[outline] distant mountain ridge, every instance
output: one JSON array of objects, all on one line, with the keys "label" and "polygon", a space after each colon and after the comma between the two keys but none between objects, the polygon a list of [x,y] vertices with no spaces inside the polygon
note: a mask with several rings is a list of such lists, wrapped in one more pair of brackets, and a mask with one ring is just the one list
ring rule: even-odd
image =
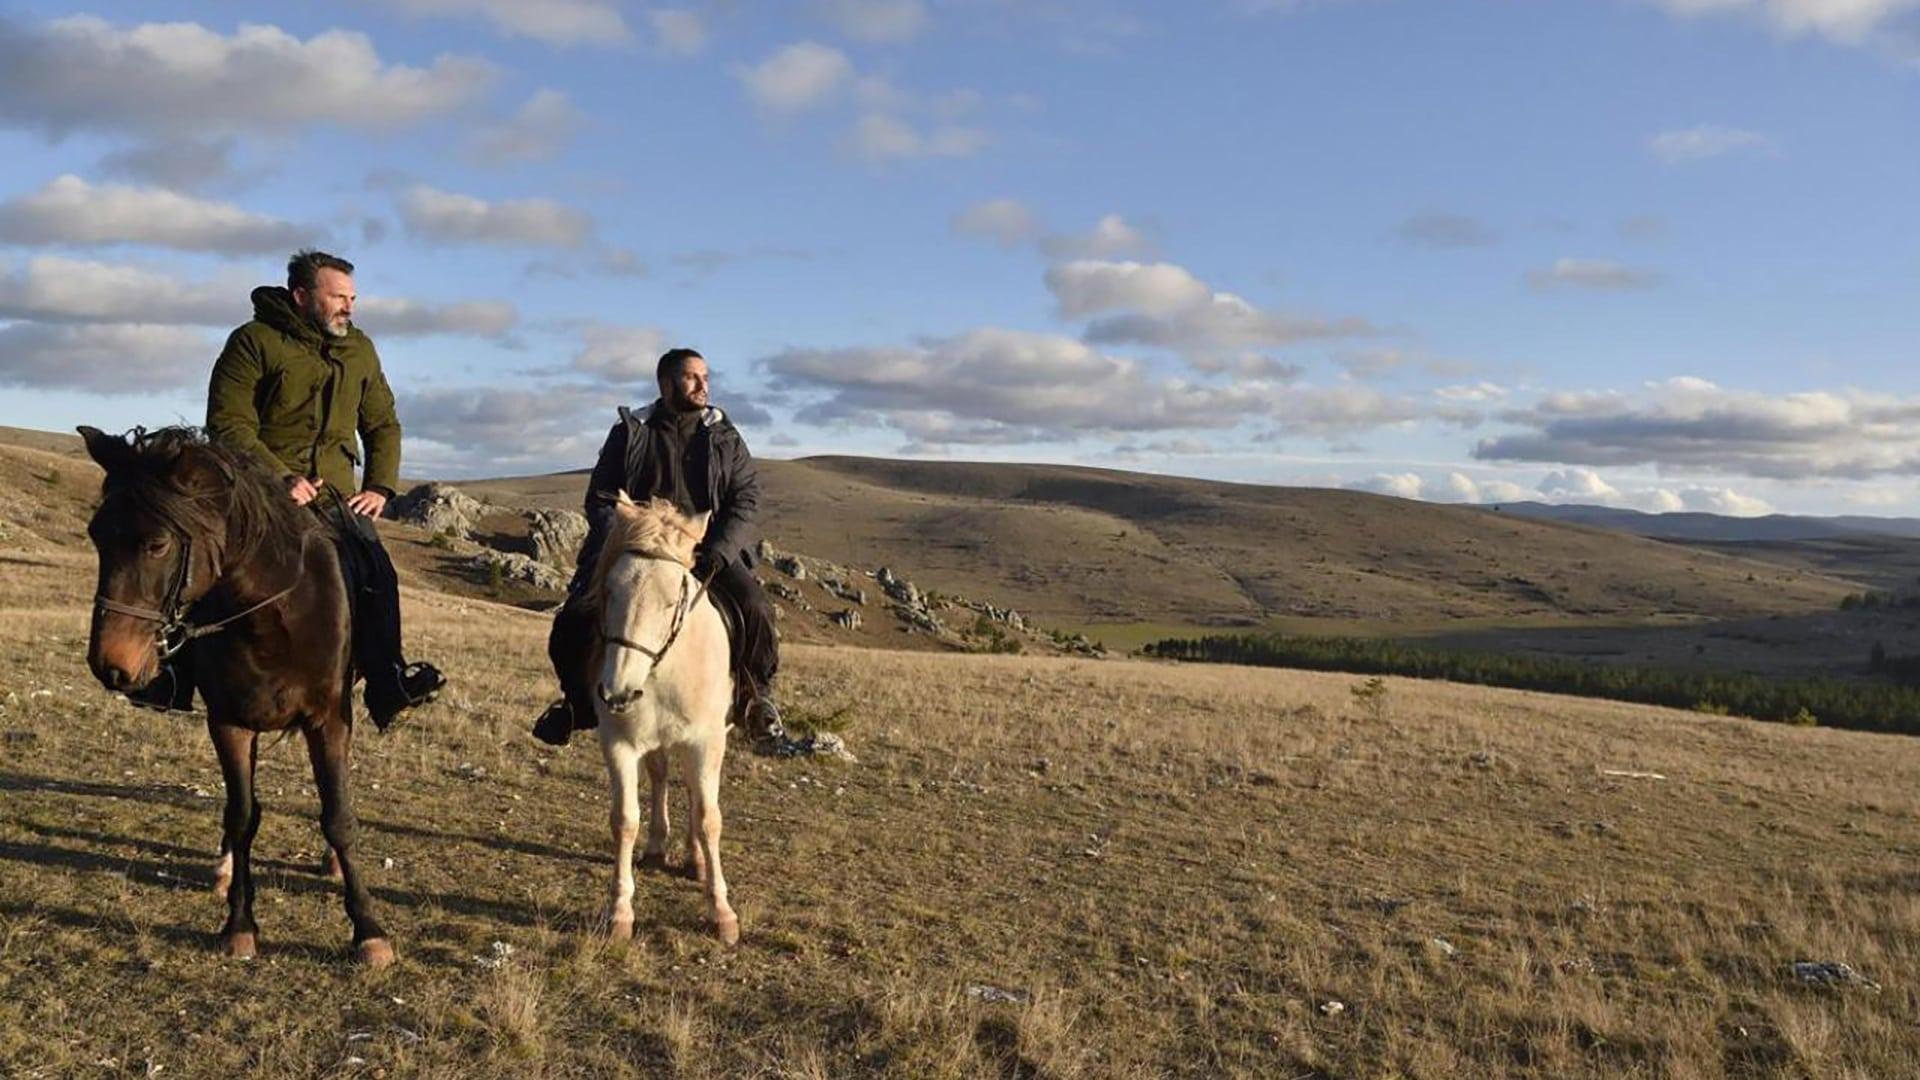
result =
[{"label": "distant mountain ridge", "polygon": [[1702,512],[1657,513],[1587,504],[1551,504],[1519,501],[1481,508],[1490,512],[1615,530],[1658,539],[1725,542],[1830,540],[1872,536],[1920,539],[1920,518],[1896,518],[1859,515],[1819,516],[1774,514],[1755,517],[1740,517]]}]

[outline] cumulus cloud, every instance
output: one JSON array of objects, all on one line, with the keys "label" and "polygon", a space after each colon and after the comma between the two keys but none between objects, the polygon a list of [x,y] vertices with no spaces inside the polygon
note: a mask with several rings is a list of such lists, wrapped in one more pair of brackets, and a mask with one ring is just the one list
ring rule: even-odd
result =
[{"label": "cumulus cloud", "polygon": [[654,326],[629,326],[595,323],[582,328],[582,347],[570,363],[573,370],[610,383],[638,383],[651,388],[655,383],[655,367],[660,356],[672,346],[666,331]]},{"label": "cumulus cloud", "polygon": [[397,406],[407,428],[409,461],[440,476],[498,475],[590,466],[616,414],[604,387],[562,384],[538,386],[479,386],[433,387],[401,391]]},{"label": "cumulus cloud", "polygon": [[1395,236],[1405,243],[1416,246],[1443,249],[1453,249],[1489,246],[1497,242],[1499,236],[1489,227],[1473,217],[1443,212],[1431,211],[1414,215],[1399,224],[1394,230]]},{"label": "cumulus cloud", "polygon": [[1086,340],[1098,344],[1138,344],[1170,349],[1197,358],[1228,352],[1280,347],[1306,340],[1367,335],[1376,331],[1361,318],[1331,320],[1268,312],[1235,295],[1214,290],[1185,269],[1174,264],[1075,260],[1050,267],[1045,280],[1063,316],[1075,318],[1103,315],[1087,327]]},{"label": "cumulus cloud", "polygon": [[885,423],[923,442],[1015,442],[1073,438],[1089,433],[1226,428],[1275,408],[1276,387],[1250,381],[1226,388],[1158,378],[1138,361],[1105,354],[1071,337],[985,327],[953,337],[896,347],[789,350],[761,361],[776,389],[817,395],[818,399],[801,413],[812,422]]},{"label": "cumulus cloud", "polygon": [[475,158],[484,164],[495,165],[545,160],[555,157],[584,125],[585,117],[565,94],[551,89],[541,89],[510,116],[480,129],[474,138],[473,151]]},{"label": "cumulus cloud", "polygon": [[1482,440],[1472,452],[1480,460],[1530,461],[1603,467],[1652,465],[1664,470],[1799,480],[1818,478],[1858,479],[1920,473],[1920,398],[1846,391],[1820,391],[1775,395],[1725,389],[1703,379],[1683,377],[1650,384],[1638,395],[1603,392],[1549,394],[1527,408],[1508,411],[1501,418],[1525,430]]},{"label": "cumulus cloud", "polygon": [[950,223],[952,231],[957,234],[990,240],[1005,248],[1016,248],[1034,240],[1040,233],[1040,221],[1025,204],[1014,198],[999,198],[973,204],[953,216]]},{"label": "cumulus cloud", "polygon": [[505,336],[517,325],[519,317],[516,307],[509,302],[496,300],[434,304],[403,298],[370,297],[359,301],[355,307],[354,322],[376,337],[407,337],[445,334],[496,338]]},{"label": "cumulus cloud", "polygon": [[825,103],[841,92],[854,77],[854,67],[845,54],[834,48],[814,42],[800,42],[784,46],[758,65],[737,69],[735,73],[756,105],[772,113],[791,113],[803,111]]},{"label": "cumulus cloud", "polygon": [[1625,291],[1651,288],[1660,281],[1658,275],[1607,260],[1568,258],[1560,258],[1551,267],[1531,269],[1526,276],[1527,283],[1536,290],[1549,291],[1566,288],[1602,291]]},{"label": "cumulus cloud", "polygon": [[133,244],[226,254],[283,253],[318,239],[313,229],[232,206],[161,189],[113,184],[94,184],[71,174],[60,176],[38,190],[0,203],[0,240],[21,244],[107,245]]},{"label": "cumulus cloud", "polygon": [[659,8],[647,12],[647,20],[658,48],[665,53],[678,56],[692,56],[703,52],[710,37],[705,21],[698,12],[692,10]]},{"label": "cumulus cloud", "polygon": [[1761,21],[1783,36],[1815,35],[1846,44],[1863,44],[1920,8],[1920,0],[1648,0],[1657,6],[1679,16],[1692,17],[1725,14],[1737,15]]},{"label": "cumulus cloud", "polygon": [[0,327],[0,384],[33,389],[63,389],[106,395],[141,394],[203,384],[219,346],[201,332],[183,327],[145,324],[68,325],[18,322]]},{"label": "cumulus cloud", "polygon": [[[427,68],[385,63],[364,34],[334,29],[303,40],[270,25],[245,25],[229,36],[192,23],[151,23],[122,28],[91,16],[73,16],[33,25],[0,17],[0,124],[39,129],[55,137],[78,131],[130,132],[147,138],[159,133],[284,133],[289,127],[318,123],[386,130],[447,112],[474,99],[491,82],[493,66],[476,59],[442,55]],[[547,5],[512,5],[545,16]]]},{"label": "cumulus cloud", "polygon": [[1405,498],[1445,503],[1492,504],[1539,500],[1539,494],[1513,482],[1502,480],[1477,480],[1457,471],[1451,471],[1440,477],[1411,472],[1376,474],[1368,478],[1347,483],[1346,488]]},{"label": "cumulus cloud", "polygon": [[1609,505],[1622,501],[1622,493],[1592,469],[1576,467],[1551,471],[1543,477],[1535,490],[1549,501],[1562,502],[1595,503]]},{"label": "cumulus cloud", "polygon": [[1117,214],[1104,215],[1087,233],[1061,233],[1045,235],[1039,238],[1038,245],[1043,254],[1055,259],[1112,259],[1150,254],[1157,248],[1150,236],[1142,229]]},{"label": "cumulus cloud", "polygon": [[[0,319],[47,323],[230,327],[246,321],[252,314],[249,296],[255,282],[236,273],[201,282],[148,266],[72,259],[56,256],[39,256],[17,265],[0,263]],[[514,305],[503,301],[471,301],[441,305],[403,298],[371,297],[356,304],[355,322],[384,337],[450,333],[494,338],[507,334],[519,321]]]},{"label": "cumulus cloud", "polygon": [[222,281],[196,282],[139,266],[40,255],[19,266],[0,263],[0,319],[64,323],[141,323],[157,325],[236,325],[250,317],[249,282],[233,276]]},{"label": "cumulus cloud", "polygon": [[1648,140],[1648,151],[1666,164],[1678,164],[1715,158],[1738,152],[1772,153],[1778,151],[1778,142],[1773,137],[1759,132],[1716,125],[1703,124],[1687,129],[1661,132]]},{"label": "cumulus cloud", "polygon": [[417,184],[399,196],[398,207],[402,223],[410,234],[433,243],[576,248],[587,242],[593,229],[589,215],[549,199],[535,198],[491,202],[467,195],[449,192]]},{"label": "cumulus cloud", "polygon": [[1421,499],[1424,487],[1423,478],[1416,473],[1383,473],[1346,485],[1351,489],[1409,499]]},{"label": "cumulus cloud", "polygon": [[924,131],[909,120],[887,113],[868,113],[860,118],[849,135],[849,146],[855,156],[870,162],[927,158],[955,158],[972,156],[987,146],[990,140],[986,133],[978,129],[952,125],[942,125]]},{"label": "cumulus cloud", "polygon": [[387,4],[406,15],[417,17],[468,17],[483,20],[503,35],[537,40],[551,45],[618,45],[631,39],[631,32],[614,0],[540,0],[536,4],[521,0],[383,0]]},{"label": "cumulus cloud", "polygon": [[919,35],[928,25],[928,13],[923,0],[820,0],[819,4],[824,15],[844,34],[857,40],[876,43],[893,43],[911,40]]}]

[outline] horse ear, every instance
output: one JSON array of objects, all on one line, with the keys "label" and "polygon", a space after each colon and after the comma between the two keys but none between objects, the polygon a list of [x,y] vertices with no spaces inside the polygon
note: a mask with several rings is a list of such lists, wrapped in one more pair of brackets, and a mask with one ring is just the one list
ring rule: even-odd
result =
[{"label": "horse ear", "polygon": [[107,434],[91,426],[81,425],[76,429],[83,438],[89,456],[110,474],[125,465],[133,456],[132,447],[124,437]]},{"label": "horse ear", "polygon": [[702,511],[693,516],[689,521],[690,529],[695,536],[702,537],[706,535],[712,515],[712,511]]},{"label": "horse ear", "polygon": [[184,447],[168,468],[168,475],[171,481],[183,491],[218,491],[226,474],[219,463],[212,455],[193,447]]}]

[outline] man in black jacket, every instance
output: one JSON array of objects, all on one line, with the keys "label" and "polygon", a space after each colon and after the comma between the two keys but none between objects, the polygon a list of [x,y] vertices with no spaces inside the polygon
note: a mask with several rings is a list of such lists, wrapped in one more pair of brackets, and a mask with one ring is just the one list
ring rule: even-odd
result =
[{"label": "man in black jacket", "polygon": [[772,604],[752,571],[759,489],[755,465],[738,431],[721,410],[709,404],[707,361],[694,349],[676,348],[662,355],[655,369],[661,398],[638,412],[623,407],[600,452],[584,500],[590,530],[578,557],[576,572],[550,634],[549,654],[565,696],[537,718],[532,734],[549,744],[565,745],[572,731],[597,726],[591,693],[598,627],[579,601],[614,516],[612,508],[620,491],[640,502],[659,496],[689,513],[711,512],[705,538],[697,548],[695,571],[717,603],[734,617],[733,664],[743,700],[742,726],[757,742],[777,744],[785,737],[771,687],[779,665]]}]

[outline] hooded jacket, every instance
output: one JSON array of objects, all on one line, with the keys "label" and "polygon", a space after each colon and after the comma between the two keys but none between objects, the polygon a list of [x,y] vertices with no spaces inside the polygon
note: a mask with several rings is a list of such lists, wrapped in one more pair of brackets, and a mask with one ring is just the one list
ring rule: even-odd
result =
[{"label": "hooded jacket", "polygon": [[[712,514],[702,546],[708,557],[722,564],[739,563],[751,569],[754,564],[755,525],[759,502],[757,469],[740,433],[719,408],[709,406],[702,411],[701,419],[685,449],[684,472],[687,487],[704,491]],[[623,407],[602,448],[588,485],[584,508],[590,524],[590,537],[581,550],[583,567],[599,548],[611,518],[611,506],[620,490],[639,502],[661,493],[647,489],[646,478],[655,475],[648,457],[664,442],[646,421],[660,403],[634,410]]]},{"label": "hooded jacket", "polygon": [[[282,474],[323,480],[340,498],[366,488],[391,496],[398,481],[402,429],[372,341],[355,326],[339,338],[326,336],[299,312],[289,290],[267,285],[253,290],[254,319],[233,331],[212,370],[206,428],[215,441],[255,455]],[[364,482],[355,484],[355,470],[364,463]]]}]

